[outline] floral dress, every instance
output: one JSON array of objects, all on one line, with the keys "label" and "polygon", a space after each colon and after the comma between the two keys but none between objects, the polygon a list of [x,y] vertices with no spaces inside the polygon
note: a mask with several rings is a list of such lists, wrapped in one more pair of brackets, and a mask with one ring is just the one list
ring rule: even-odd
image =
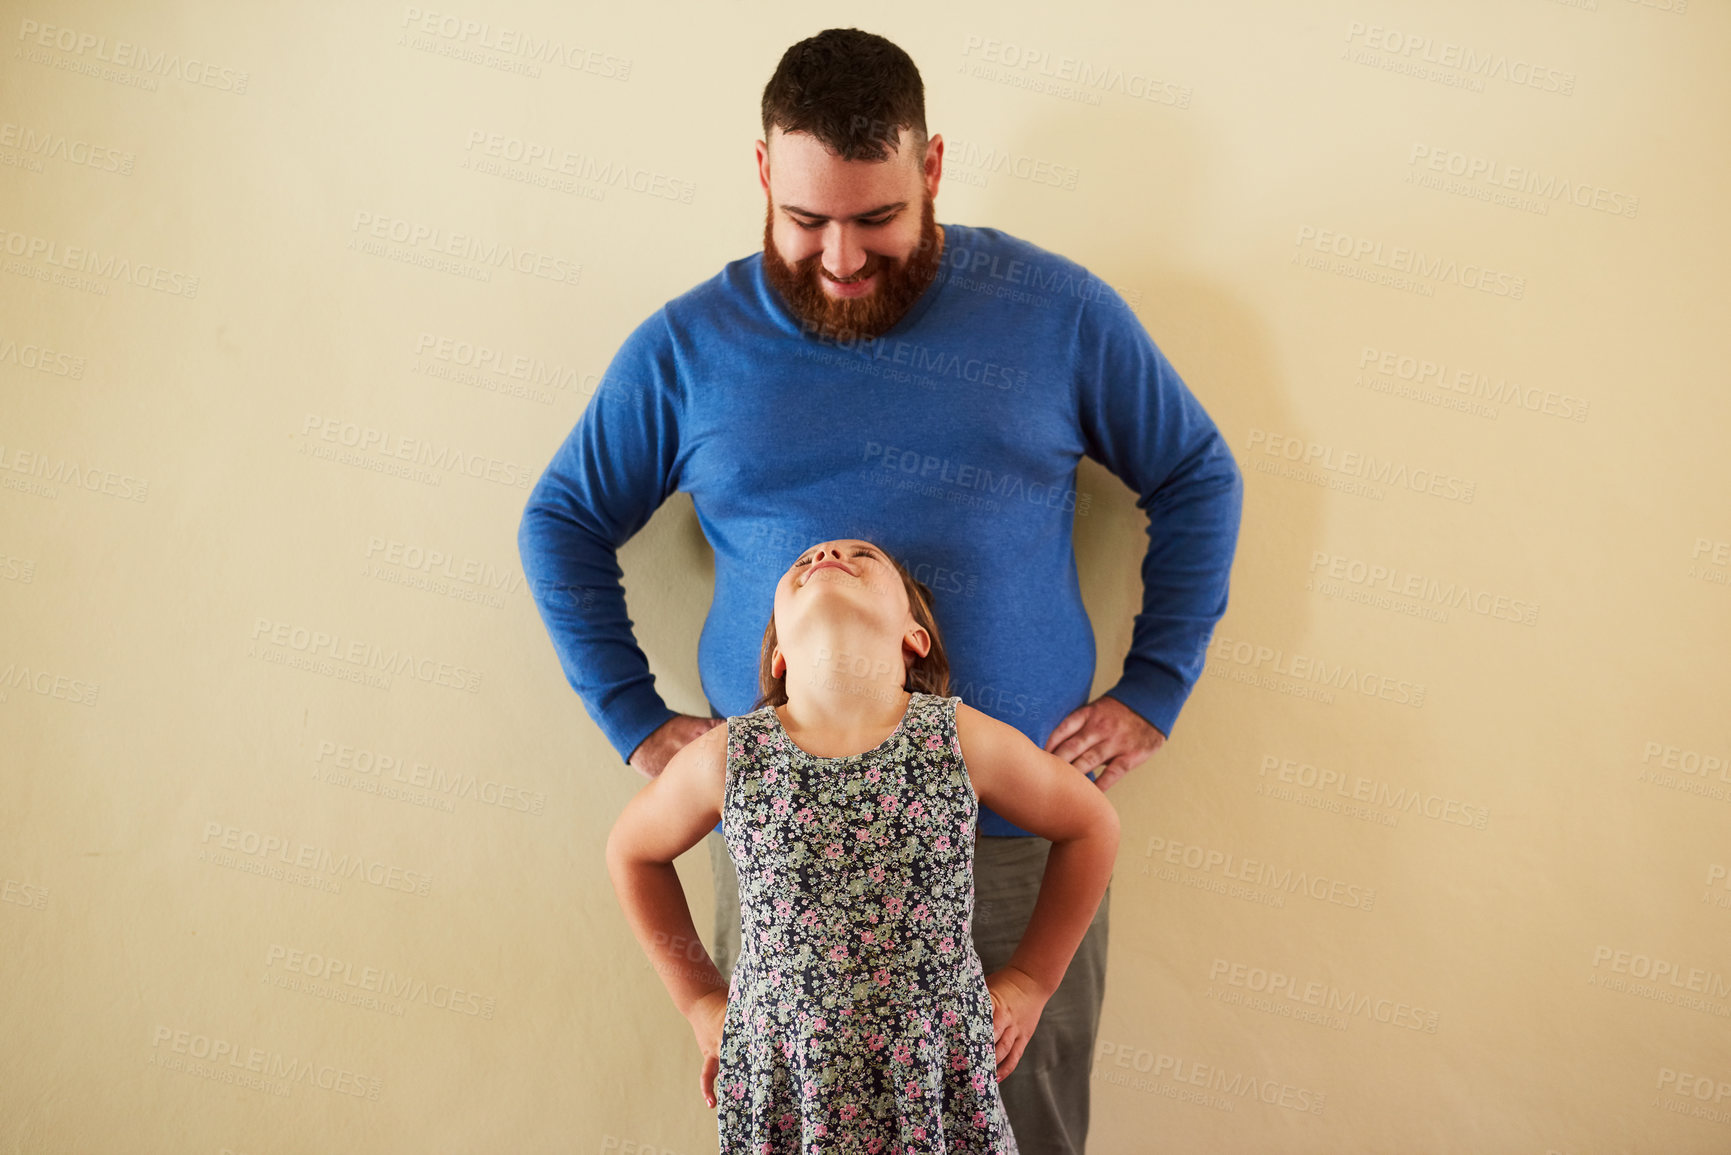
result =
[{"label": "floral dress", "polygon": [[998,1091],[990,998],[972,938],[974,833],[978,807],[954,726],[957,698],[915,691],[897,731],[874,751],[838,758],[818,758],[795,746],[771,705],[728,719],[728,763],[722,816],[724,835],[739,878],[742,936],[724,1021],[715,1083],[722,1155],[902,1155],[915,1152],[1014,1155],[1018,1151]]}]

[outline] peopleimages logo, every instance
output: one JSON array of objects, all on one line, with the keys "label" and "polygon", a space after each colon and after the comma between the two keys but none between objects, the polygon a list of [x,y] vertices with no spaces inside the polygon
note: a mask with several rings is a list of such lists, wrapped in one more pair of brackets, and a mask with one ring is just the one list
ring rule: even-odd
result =
[{"label": "peopleimages logo", "polygon": [[[1299,228],[1293,244],[1353,263],[1346,268],[1369,272],[1383,271],[1381,275],[1391,277],[1390,283],[1400,287],[1408,282],[1432,291],[1430,282],[1452,283],[1467,289],[1515,300],[1523,299],[1527,278],[1472,262],[1460,263],[1454,259],[1406,245],[1390,244],[1385,253],[1384,240],[1303,224]],[[1301,253],[1294,253],[1293,261],[1319,268],[1323,266],[1300,260]]]},{"label": "peopleimages logo", "polygon": [[1339,798],[1400,813],[1415,813],[1436,821],[1484,830],[1488,821],[1488,807],[1473,805],[1456,798],[1417,790],[1327,767],[1321,768],[1309,763],[1264,753],[1259,762],[1258,774],[1320,794],[1331,793]]},{"label": "peopleimages logo", "polygon": [[187,83],[242,95],[247,91],[249,73],[188,57],[177,52],[157,51],[123,40],[111,41],[105,36],[23,18],[17,39],[28,46],[49,48],[116,67],[136,70],[154,77],[172,76]]},{"label": "peopleimages logo", "polygon": [[[1290,867],[1284,867],[1209,847],[1151,836],[1145,849],[1145,857],[1190,870],[1210,873],[1218,871],[1219,878],[1234,880],[1271,891],[1302,895],[1316,900],[1366,911],[1373,909],[1376,896],[1375,889]],[[1166,877],[1165,881],[1181,881]]]},{"label": "peopleimages logo", "polygon": [[[365,882],[378,888],[428,896],[433,878],[432,874],[407,869],[360,853],[348,852],[338,853],[328,847],[212,820],[205,822],[201,839],[201,859],[207,856],[218,865],[231,865],[223,856],[212,852],[226,852],[229,857],[244,856],[257,862],[309,872],[333,883],[348,880]],[[334,885],[326,888],[334,892],[339,888]]]},{"label": "peopleimages logo", "polygon": [[1440,1012],[1420,1007],[1406,1001],[1374,996],[1354,990],[1343,991],[1335,985],[1316,980],[1306,980],[1278,971],[1216,957],[1211,964],[1208,976],[1210,983],[1222,983],[1232,988],[1352,1017],[1362,1017],[1374,1022],[1420,1032],[1436,1034]]},{"label": "peopleimages logo", "polygon": [[1346,34],[1349,50],[1356,47],[1365,53],[1365,58],[1349,57],[1361,63],[1373,64],[1383,62],[1394,71],[1409,71],[1429,79],[1421,66],[1426,65],[1459,73],[1481,86],[1484,80],[1498,80],[1560,95],[1573,95],[1576,74],[1495,51],[1482,50],[1445,40],[1439,42],[1429,36],[1354,20],[1348,23]]},{"label": "peopleimages logo", "polygon": [[922,481],[942,484],[1007,500],[1022,501],[1086,515],[1091,495],[1079,492],[1071,486],[1030,481],[1015,473],[997,473],[979,466],[889,445],[874,440],[863,443],[863,459],[868,469],[876,467],[893,474],[916,476]]},{"label": "peopleimages logo", "polygon": [[287,1086],[299,1083],[340,1094],[377,1101],[382,1091],[382,1079],[341,1066],[298,1057],[240,1041],[159,1024],[152,1031],[150,1065],[220,1081],[285,1093]]},{"label": "peopleimages logo", "polygon": [[10,269],[45,280],[64,280],[69,286],[106,295],[106,282],[128,283],[136,287],[190,299],[197,297],[200,281],[199,276],[85,245],[68,244],[59,239],[0,228],[0,252],[29,261],[41,261],[41,267],[27,266]]}]

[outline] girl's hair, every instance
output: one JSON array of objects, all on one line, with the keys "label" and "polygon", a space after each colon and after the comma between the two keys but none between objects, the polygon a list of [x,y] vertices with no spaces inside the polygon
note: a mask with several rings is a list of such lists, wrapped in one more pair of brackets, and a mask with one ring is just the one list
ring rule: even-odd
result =
[{"label": "girl's hair", "polygon": [[[882,551],[902,580],[913,619],[929,634],[932,643],[924,656],[916,656],[907,669],[903,689],[945,696],[949,695],[950,672],[948,659],[932,608],[933,596],[928,586],[914,577],[901,562],[887,551]],[[760,656],[760,694],[751,711],[767,706],[779,706],[787,703],[786,675],[772,675],[773,656],[778,641],[773,611],[765,633]]]}]

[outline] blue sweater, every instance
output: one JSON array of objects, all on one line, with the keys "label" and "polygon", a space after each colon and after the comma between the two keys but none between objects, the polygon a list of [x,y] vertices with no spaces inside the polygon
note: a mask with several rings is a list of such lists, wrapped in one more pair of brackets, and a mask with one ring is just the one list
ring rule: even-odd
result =
[{"label": "blue sweater", "polygon": [[[801,325],[764,277],[762,251],[726,264],[717,275],[667,302],[626,337],[587,407],[529,494],[518,533],[524,571],[569,683],[622,760],[670,716],[628,619],[616,552],[676,489],[688,492],[714,556],[714,597],[697,646],[702,688],[719,717],[748,713],[759,694],[758,660],[778,578],[800,552],[822,539],[861,538],[880,544],[929,587],[953,674],[949,693],[1018,729],[1040,747],[1063,717],[1088,701],[1096,664],[1095,637],[1081,597],[1072,543],[1073,520],[1096,509],[1100,495],[1075,488],[1078,458],[1093,457],[1133,489],[1149,520],[1141,605],[1121,679],[1107,692],[1167,735],[1203,668],[1206,645],[1225,608],[1241,513],[1242,475],[1218,429],[1120,296],[1079,264],[996,229],[946,224],[940,273],[901,320],[879,339],[840,343]],[[982,834],[1030,834],[981,806]]]}]

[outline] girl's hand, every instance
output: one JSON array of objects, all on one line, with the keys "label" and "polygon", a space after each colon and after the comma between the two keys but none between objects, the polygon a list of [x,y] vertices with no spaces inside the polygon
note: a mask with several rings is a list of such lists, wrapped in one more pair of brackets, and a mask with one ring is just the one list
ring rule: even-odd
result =
[{"label": "girl's hand", "polygon": [[1013,1072],[1034,1030],[1049,996],[1042,993],[1032,978],[1017,968],[1007,966],[985,977],[992,1004],[997,1080],[999,1084]]},{"label": "girl's hand", "polygon": [[713,1085],[719,1066],[719,1050],[728,1002],[728,990],[722,989],[706,994],[693,1004],[687,1015],[704,1060],[700,1075],[700,1091],[707,1105],[713,1109],[716,1103]]}]

